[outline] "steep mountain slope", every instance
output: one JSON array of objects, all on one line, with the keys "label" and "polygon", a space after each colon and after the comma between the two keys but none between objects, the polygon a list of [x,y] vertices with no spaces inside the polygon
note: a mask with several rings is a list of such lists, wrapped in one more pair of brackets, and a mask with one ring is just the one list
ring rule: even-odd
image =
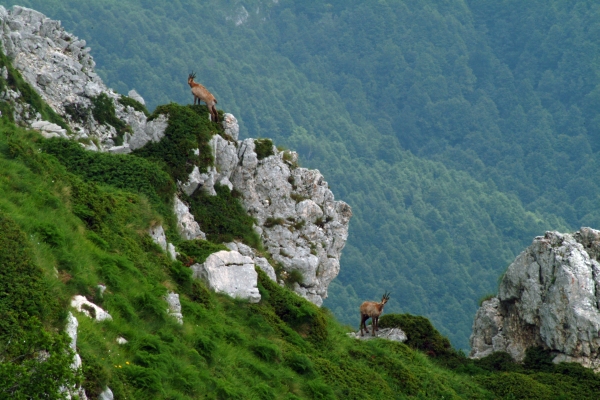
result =
[{"label": "steep mountain slope", "polygon": [[[191,262],[201,262],[213,252],[228,252],[221,242],[235,238],[261,249],[252,228],[253,222],[228,186],[218,187],[214,197],[192,195],[189,199],[209,215],[208,240],[189,240],[177,234],[172,207],[176,176],[194,165],[207,170],[215,160],[208,157],[193,158],[190,145],[204,149],[209,138],[231,137],[223,127],[208,121],[206,107],[169,104],[155,110],[170,114],[166,135],[131,155],[84,150],[90,141],[69,131],[71,125],[45,103],[4,55],[0,53],[0,85],[3,95],[0,134],[0,316],[0,397],[65,399],[69,393],[83,398],[246,399],[451,398],[596,399],[600,378],[578,365],[553,365],[544,349],[528,349],[522,366],[499,354],[472,362],[450,345],[423,316],[387,314],[380,319],[381,328],[403,328],[408,338],[405,344],[381,340],[360,341],[348,335],[327,310],[318,308],[276,283],[257,267],[259,304],[211,292],[204,283],[192,278]],[[272,146],[265,140],[253,143],[264,161],[278,158]],[[115,103],[103,99],[103,113],[90,113],[97,126],[106,115],[115,116]],[[47,136],[65,136],[71,139],[47,138],[23,127],[34,124]],[[141,104],[115,96],[130,108],[143,110]],[[166,228],[167,238],[155,234],[161,223]],[[54,121],[53,133],[46,130],[49,124],[38,124],[48,119]],[[249,141],[245,154],[258,158]],[[167,239],[181,252],[178,257],[166,243]],[[477,190],[477,184],[461,186],[465,190]],[[44,51],[42,47],[31,47],[28,51]],[[499,198],[494,205],[512,200]]]},{"label": "steep mountain slope", "polygon": [[124,93],[133,86],[153,105],[173,99],[183,103],[190,100],[184,77],[194,69],[224,107],[239,118],[243,136],[267,136],[300,152],[302,162],[323,171],[337,197],[344,198],[353,208],[354,216],[339,278],[333,282],[327,304],[340,319],[356,325],[356,308],[362,299],[379,297],[383,290],[393,290],[389,310],[406,310],[426,315],[458,346],[465,349],[478,297],[495,290],[497,275],[531,239],[549,229],[567,230],[600,223],[594,201],[598,197],[594,121],[595,62],[593,3],[585,0],[567,8],[556,2],[533,2],[517,6],[509,1],[500,3],[452,1],[441,4],[424,1],[385,1],[374,5],[363,1],[325,1],[133,2],[22,1],[63,22],[79,36],[89,38],[101,74],[109,84]]}]

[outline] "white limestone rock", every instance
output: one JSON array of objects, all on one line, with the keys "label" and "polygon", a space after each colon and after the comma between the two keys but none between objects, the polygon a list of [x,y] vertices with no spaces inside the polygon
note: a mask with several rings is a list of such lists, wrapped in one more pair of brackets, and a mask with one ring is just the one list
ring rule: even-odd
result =
[{"label": "white limestone rock", "polygon": [[256,303],[260,301],[261,297],[257,285],[257,280],[258,276],[255,270],[255,265],[250,257],[244,256],[236,251],[220,251],[210,255],[203,264],[192,264],[193,278],[204,280],[209,288],[219,293],[223,293],[235,298],[247,299],[252,303]]},{"label": "white limestone rock", "polygon": [[128,97],[129,97],[139,102],[140,104],[145,105],[146,105],[144,98],[134,89],[133,89],[128,92]]},{"label": "white limestone rock", "polygon": [[112,320],[112,316],[107,312],[100,307],[89,301],[87,299],[85,296],[77,295],[72,298],[71,303],[71,307],[75,308],[76,310],[97,321],[98,322],[105,320]]},{"label": "white limestone rock", "polygon": [[170,259],[172,260],[176,260],[178,254],[173,244],[171,243],[167,243],[167,254],[168,254]]},{"label": "white limestone rock", "polygon": [[109,387],[106,387],[103,392],[99,394],[98,400],[114,400],[114,396],[113,393]]},{"label": "white limestone rock", "polygon": [[230,250],[238,252],[244,256],[250,257],[255,265],[259,267],[262,271],[266,273],[269,278],[274,281],[277,282],[276,274],[274,269],[271,265],[266,258],[257,255],[255,251],[250,247],[240,242],[231,242],[229,243],[225,243],[225,246],[229,248]]},{"label": "white limestone rock", "polygon": [[[77,342],[78,322],[75,316],[69,311],[67,318],[67,322],[65,330],[70,339],[69,346],[74,354],[72,363],[70,367],[74,370],[79,370],[82,366],[82,362],[81,358],[77,352]],[[69,398],[76,394],[82,400],[87,399],[85,391],[82,387],[75,386],[69,389],[62,387],[61,390],[63,392],[67,392],[67,397]]]},{"label": "white limestone rock", "polygon": [[190,212],[188,206],[184,203],[175,195],[174,207],[174,211],[177,218],[177,226],[179,233],[181,237],[187,240],[200,239],[205,240],[206,236],[204,232],[201,231],[199,224],[195,221],[194,217]]},{"label": "white limestone rock", "polygon": [[31,124],[31,128],[38,130],[45,138],[60,137],[64,138],[68,138],[66,130],[60,127],[59,125],[45,121],[36,121]]},{"label": "white limestone rock", "polygon": [[165,251],[167,250],[167,241],[165,233],[163,228],[162,225],[157,225],[153,226],[149,229],[149,233],[153,241],[158,245]]},{"label": "white limestone rock", "polygon": [[348,236],[348,226],[352,213],[350,206],[341,201],[336,201],[319,171],[295,167],[297,160],[297,154],[289,151],[281,152],[276,150],[274,155],[258,161],[253,138],[238,142],[237,149],[238,161],[229,179],[237,191],[242,194],[242,201],[248,213],[259,221],[256,230],[260,234],[266,249],[276,261],[280,262],[287,273],[296,270],[301,272],[304,281],[294,287],[296,292],[315,304],[320,306],[326,297],[329,283],[338,275],[340,266],[339,260]]},{"label": "white limestone rock", "polygon": [[173,292],[169,292],[165,297],[165,299],[168,305],[167,312],[170,316],[174,317],[180,325],[183,325],[183,316],[181,310],[181,306],[179,298],[179,294]]},{"label": "white limestone rock", "polygon": [[223,121],[222,123],[225,133],[231,137],[234,141],[238,141],[239,131],[239,125],[237,120],[234,115],[226,112],[223,116]]},{"label": "white limestone rock", "polygon": [[362,337],[360,331],[356,332],[352,332],[348,333],[348,336],[356,339],[363,340],[369,340],[378,338],[388,340],[404,343],[407,339],[406,333],[399,328],[382,328],[377,331],[377,336],[372,336],[370,332],[371,327],[369,326],[368,332],[366,332]]},{"label": "white limestone rock", "polygon": [[143,112],[136,111],[131,109],[129,113],[125,116],[125,122],[131,126],[133,133],[133,135],[126,141],[132,151],[141,148],[149,142],[159,142],[164,137],[165,131],[168,125],[168,118],[166,115],[162,114],[149,122]]},{"label": "white limestone rock", "polygon": [[217,172],[214,166],[209,167],[207,172],[200,173],[198,166],[194,166],[193,170],[188,177],[188,180],[184,183],[179,182],[179,186],[181,190],[189,196],[191,196],[196,190],[200,188],[208,194],[213,196],[217,194],[214,188],[214,185],[216,181]]},{"label": "white limestone rock", "polygon": [[548,232],[542,237],[536,237],[533,242],[509,267],[500,285],[498,296],[484,302],[476,314],[471,337],[471,357],[480,358],[497,351],[506,351],[517,361],[523,361],[527,347],[541,346],[551,350],[555,357],[554,362],[566,361],[579,363],[600,372],[600,265],[598,261],[600,253],[600,231],[582,227],[578,232],[567,234]]},{"label": "white limestone rock", "polygon": [[121,337],[117,337],[116,340],[117,344],[122,345],[127,344],[128,342],[125,338]]}]

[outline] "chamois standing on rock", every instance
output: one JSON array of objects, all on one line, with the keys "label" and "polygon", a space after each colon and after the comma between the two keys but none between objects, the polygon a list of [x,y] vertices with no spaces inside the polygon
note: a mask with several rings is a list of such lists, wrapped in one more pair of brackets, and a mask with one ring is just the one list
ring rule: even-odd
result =
[{"label": "chamois standing on rock", "polygon": [[194,105],[197,103],[199,106],[201,101],[205,102],[208,108],[213,122],[218,122],[218,114],[215,105],[217,101],[213,94],[208,91],[204,86],[194,81],[196,74],[192,71],[188,76],[188,83],[191,88],[191,91],[194,97]]},{"label": "chamois standing on rock", "polygon": [[383,311],[384,306],[388,302],[390,293],[388,292],[382,296],[381,302],[370,301],[366,301],[361,304],[360,308],[361,318],[361,322],[360,326],[361,336],[364,336],[363,327],[368,333],[368,329],[366,325],[366,321],[370,318],[372,319],[372,336],[376,336],[376,331],[379,330],[378,325],[378,320]]}]

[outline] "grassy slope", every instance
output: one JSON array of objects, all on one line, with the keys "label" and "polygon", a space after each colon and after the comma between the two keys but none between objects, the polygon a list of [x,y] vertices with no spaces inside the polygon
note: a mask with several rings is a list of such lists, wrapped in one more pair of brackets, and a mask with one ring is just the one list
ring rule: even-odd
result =
[{"label": "grassy slope", "polygon": [[[486,393],[471,380],[434,366],[428,359],[403,345],[384,342],[363,343],[349,339],[330,315],[270,281],[261,273],[262,304],[253,305],[208,292],[201,283],[191,282],[189,270],[178,261],[172,262],[152,243],[145,229],[161,218],[145,197],[110,186],[87,183],[67,171],[53,156],[38,151],[46,141],[3,120],[0,124],[0,212],[12,219],[31,247],[34,262],[43,272],[44,282],[51,287],[64,307],[72,295],[83,294],[109,311],[114,321],[95,323],[79,313],[78,350],[84,362],[84,383],[89,395],[97,394],[107,383],[119,398],[190,398],[194,397],[221,398],[397,398],[422,393],[438,397],[445,395],[477,397]],[[180,292],[185,324],[181,326],[165,314],[166,304],[162,298],[169,290]],[[120,335],[128,339],[128,344],[119,347],[114,340]],[[102,296],[96,287],[100,282],[108,287]],[[65,314],[55,310],[54,318],[61,320]],[[106,155],[91,153],[99,158]]]},{"label": "grassy slope", "polygon": [[[170,261],[145,233],[149,225],[163,218],[145,197],[120,187],[85,182],[67,170],[55,157],[39,150],[49,141],[0,119],[0,200],[2,260],[29,250],[31,269],[22,271],[21,279],[41,282],[25,290],[29,299],[37,297],[41,283],[53,297],[43,314],[49,323],[45,327],[23,324],[12,325],[38,337],[57,337],[41,343],[22,360],[5,358],[19,349],[12,345],[0,349],[0,394],[30,397],[54,387],[27,384],[48,376],[55,382],[68,378],[69,356],[54,327],[62,329],[70,296],[81,293],[110,312],[114,320],[96,323],[75,311],[79,322],[78,349],[84,364],[82,381],[88,395],[95,396],[108,384],[118,398],[306,399],[503,398],[543,399],[560,398],[594,398],[600,385],[600,378],[578,366],[552,366],[540,355],[526,366],[517,366],[501,356],[475,363],[451,349],[448,340],[440,337],[424,317],[386,315],[381,326],[402,326],[411,338],[407,345],[384,341],[362,342],[346,337],[345,330],[326,310],[317,308],[286,289],[279,287],[259,272],[259,288],[263,297],[258,305],[211,293],[201,283],[190,280],[190,271],[178,261]],[[180,293],[185,325],[181,326],[167,315],[163,297],[170,289]],[[65,357],[48,360],[45,365],[55,374],[30,368],[42,348]],[[10,311],[24,311],[30,306],[19,303],[11,305]],[[102,296],[96,287],[100,282],[108,287]],[[116,345],[117,336],[128,339],[127,345]],[[0,326],[0,337],[7,337],[6,324]],[[6,245],[13,237],[20,238],[15,246]],[[104,154],[90,153],[90,157],[103,158]],[[0,307],[7,300],[0,294]]]}]

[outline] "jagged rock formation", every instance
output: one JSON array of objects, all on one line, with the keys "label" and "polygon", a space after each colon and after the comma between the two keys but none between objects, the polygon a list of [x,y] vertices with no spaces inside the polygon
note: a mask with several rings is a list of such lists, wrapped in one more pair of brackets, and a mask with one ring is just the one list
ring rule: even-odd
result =
[{"label": "jagged rock formation", "polygon": [[[112,150],[116,152],[130,152],[128,140],[132,139],[133,148],[141,147],[149,140],[159,140],[166,126],[166,120],[162,118],[148,122],[144,114],[120,103],[121,95],[106,87],[100,78],[94,71],[95,64],[85,41],[65,31],[59,21],[49,19],[37,11],[15,5],[10,12],[0,5],[0,41],[7,56],[26,81],[52,108],[68,122],[73,134],[72,138],[87,144],[87,148],[94,150]],[[6,89],[0,96],[0,100],[9,101],[14,106],[14,120],[47,133],[48,122],[41,125],[41,115],[22,99],[21,93]],[[118,119],[131,126],[133,134],[124,134],[122,146],[114,146],[118,136],[116,127],[105,121],[97,121],[93,114],[94,105],[93,100],[104,93],[112,102]],[[53,126],[49,132],[65,137],[67,133]],[[144,100],[135,92],[137,101]],[[6,69],[1,74],[6,75]]]},{"label": "jagged rock formation", "polygon": [[542,237],[536,237],[533,242],[509,267],[500,285],[498,296],[484,302],[476,315],[470,340],[472,348],[471,357],[480,358],[497,351],[507,351],[516,361],[523,361],[527,347],[539,346],[550,349],[555,356],[554,362],[576,362],[600,372],[600,262],[600,232],[586,227],[572,234],[563,234],[556,232],[548,232]]}]

